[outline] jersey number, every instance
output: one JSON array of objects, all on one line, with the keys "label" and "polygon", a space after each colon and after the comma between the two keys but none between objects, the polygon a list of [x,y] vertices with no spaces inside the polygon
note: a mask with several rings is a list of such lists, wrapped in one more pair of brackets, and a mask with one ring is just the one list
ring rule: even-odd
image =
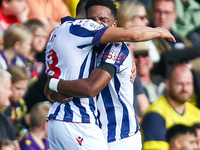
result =
[{"label": "jersey number", "polygon": [[55,66],[58,64],[58,58],[56,52],[54,50],[50,50],[48,57],[47,55],[48,59],[51,57],[52,57],[52,61],[53,61],[51,65],[48,61],[47,63],[48,63],[49,70],[48,68],[47,73],[51,70],[52,71],[54,71],[53,77],[56,78],[58,78],[60,76],[61,72],[59,68]]}]

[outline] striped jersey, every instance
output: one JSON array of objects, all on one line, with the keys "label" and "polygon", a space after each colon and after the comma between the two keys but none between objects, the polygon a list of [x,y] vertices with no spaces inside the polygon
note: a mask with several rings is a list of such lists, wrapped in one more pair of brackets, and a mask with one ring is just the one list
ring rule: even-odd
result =
[{"label": "striped jersey", "polygon": [[113,44],[108,44],[103,51],[99,56],[97,62],[97,67],[102,62],[108,63],[112,65],[116,68],[116,73],[108,84],[100,93],[97,100],[97,104],[99,123],[104,135],[108,142],[112,142],[121,139],[135,134],[139,129],[139,125],[134,111],[133,104],[133,84],[130,80],[132,65],[132,58],[128,48],[124,43],[115,43]]},{"label": "striped jersey", "polygon": [[[77,79],[88,78],[91,72],[95,66],[96,54],[94,50],[93,51],[93,46],[98,46],[100,40],[103,34],[108,27],[104,27],[104,26],[94,21],[86,19],[82,20],[77,20],[73,18],[69,17],[61,18],[61,25],[52,32],[46,47],[46,73],[50,76],[61,79],[68,80],[73,80]],[[73,101],[66,103],[62,103],[55,102],[50,109],[48,114],[48,118],[65,121],[72,122],[97,123],[97,117],[93,114],[96,114],[96,102],[95,98],[73,98]]]},{"label": "striped jersey", "polygon": [[[6,57],[5,56],[4,52],[2,51],[0,51],[0,69],[2,69],[7,70],[7,69],[9,65]],[[16,65],[21,67],[25,67],[24,61],[18,56],[14,57],[14,58],[11,63],[11,65]]]}]

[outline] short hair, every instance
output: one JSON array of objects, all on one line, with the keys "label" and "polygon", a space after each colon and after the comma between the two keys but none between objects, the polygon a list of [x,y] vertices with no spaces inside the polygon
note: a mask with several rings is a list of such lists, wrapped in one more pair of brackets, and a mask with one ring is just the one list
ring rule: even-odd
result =
[{"label": "short hair", "polygon": [[196,137],[196,133],[195,128],[191,126],[187,126],[182,124],[177,124],[168,129],[166,135],[166,139],[168,143],[173,139],[181,135],[184,135],[188,133],[190,134],[194,134]]},{"label": "short hair", "polygon": [[114,18],[115,19],[117,15],[117,8],[113,1],[111,0],[88,0],[88,1],[85,6],[86,15],[88,10],[88,9],[93,6],[98,5],[108,7],[111,11],[112,14]]},{"label": "short hair", "polygon": [[[170,1],[174,3],[174,7],[175,6],[175,0],[152,0],[151,3],[151,8],[154,8],[155,2],[158,1]],[[174,9],[175,9],[176,8],[174,8]]]},{"label": "short hair", "polygon": [[200,129],[200,123],[197,123],[193,124],[193,127],[196,129]]},{"label": "short hair", "polygon": [[41,21],[38,19],[33,19],[35,18],[31,19],[30,19],[23,24],[28,27],[32,32],[32,33],[38,28],[40,28],[38,27],[45,29],[43,30],[47,30],[47,28],[45,24]]},{"label": "short hair", "polygon": [[18,43],[18,41],[23,43],[25,41],[29,38],[31,38],[33,34],[32,34],[31,30],[27,27],[25,25],[21,24],[13,23],[15,24],[10,25],[5,32],[4,39],[4,46],[5,48],[12,47],[14,46],[17,41]]},{"label": "short hair", "polygon": [[15,66],[17,65],[13,65],[9,66],[7,70],[12,76],[11,81],[12,81],[12,85],[13,84],[19,81],[24,80],[30,80],[30,77],[27,72],[25,67]]},{"label": "short hair", "polygon": [[138,1],[125,1],[121,3],[120,4],[120,8],[119,6],[118,13],[116,19],[118,23],[118,26],[121,27],[125,27],[126,22],[132,19],[136,16],[137,16],[138,13],[141,7],[144,7],[145,9],[145,5],[142,3]]},{"label": "short hair", "polygon": [[[173,73],[175,69],[179,66],[183,66],[188,67],[186,66],[182,63],[176,63],[172,64],[172,65],[168,67],[167,72],[166,79],[171,80],[173,77]],[[189,67],[188,69],[190,70]],[[191,71],[191,73],[192,73],[192,72]]]},{"label": "short hair", "polygon": [[17,148],[14,143],[14,142],[8,139],[6,139],[1,141],[0,142],[0,149],[4,146],[8,146],[13,150],[17,150]]},{"label": "short hair", "polygon": [[85,14],[85,9],[84,8],[86,4],[88,1],[89,0],[80,0],[77,5],[76,10],[76,15],[81,14]]},{"label": "short hair", "polygon": [[51,104],[47,102],[38,102],[40,103],[36,103],[30,110],[30,126],[31,128],[35,128],[40,127],[45,123],[49,108],[51,107]]},{"label": "short hair", "polygon": [[11,74],[7,71],[2,69],[0,69],[0,88],[4,83],[4,78],[9,77],[7,78],[11,78]]}]

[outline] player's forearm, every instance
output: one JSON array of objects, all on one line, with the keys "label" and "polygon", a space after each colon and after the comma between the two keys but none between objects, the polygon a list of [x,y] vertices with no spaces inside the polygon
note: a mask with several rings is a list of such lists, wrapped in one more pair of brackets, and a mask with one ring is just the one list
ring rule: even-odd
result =
[{"label": "player's forearm", "polygon": [[171,41],[175,42],[175,40],[174,38],[168,30],[161,28],[154,28],[142,26],[131,26],[133,27],[125,28],[121,28],[111,27],[106,30],[100,41],[100,44],[103,44],[115,42],[134,42],[145,41],[158,37],[164,38],[168,38]]},{"label": "player's forearm", "polygon": [[59,93],[73,97],[92,97],[93,95],[91,96],[90,89],[90,85],[86,80],[82,79],[78,81],[69,81],[61,80],[59,81],[57,89]]},{"label": "player's forearm", "polygon": [[92,72],[89,78],[85,79],[82,79],[71,81],[60,80],[57,87],[58,92],[62,94],[66,94],[73,97],[93,97],[97,95],[108,83],[112,77],[111,76],[107,71],[101,69],[95,68]]}]

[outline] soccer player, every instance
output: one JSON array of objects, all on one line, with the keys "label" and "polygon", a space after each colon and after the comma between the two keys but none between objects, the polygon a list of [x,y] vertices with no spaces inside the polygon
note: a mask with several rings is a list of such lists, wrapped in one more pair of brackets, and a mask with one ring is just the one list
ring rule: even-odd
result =
[{"label": "soccer player", "polygon": [[[121,36],[125,36],[121,29],[114,33],[118,35],[112,35],[110,31],[118,29],[119,28],[111,28],[103,27],[100,31],[96,32],[94,38],[90,37],[86,33],[82,34],[86,29],[91,30],[100,25],[90,20],[76,20],[75,22],[69,21],[64,23],[51,34],[51,37],[47,46],[47,64],[50,66],[47,66],[47,73],[51,76],[55,78],[65,79],[69,80],[80,79],[88,77],[94,67],[94,63],[95,51],[91,51],[93,46],[97,40],[99,38],[101,44],[105,44],[105,35],[109,36],[108,42],[119,41],[119,39],[115,39],[113,36],[121,37],[117,34],[123,33]],[[51,128],[48,135],[50,139],[50,143],[56,143],[52,140],[55,136],[57,141],[63,143],[62,147],[63,146],[69,147],[69,149],[78,149],[75,147],[83,147],[87,146],[86,149],[103,149],[103,143],[101,146],[97,146],[97,142],[95,138],[97,139],[98,135],[94,135],[97,133],[92,133],[89,138],[84,134],[88,135],[90,131],[85,129],[85,128],[89,129],[89,126],[94,128],[94,125],[96,121],[96,116],[94,116],[96,110],[95,105],[95,98],[74,98],[71,102],[62,104],[57,102],[55,102],[50,110],[49,114],[48,129]],[[136,32],[139,36],[134,36],[134,42],[136,40],[145,40],[151,37],[163,36],[169,38],[173,39],[170,34],[166,30],[160,29],[150,29],[154,32],[150,32],[148,27],[149,36],[145,37],[141,34],[144,30],[139,34]],[[105,70],[99,69],[104,67],[105,62],[101,64],[97,70],[98,78],[102,79],[100,85],[104,84],[102,88],[109,82],[112,76],[113,72],[115,73],[115,68],[110,65],[111,69],[111,73]],[[121,54],[125,57],[122,57],[121,62],[122,63],[125,61],[126,66],[123,67],[130,69],[130,62],[132,62],[131,57],[130,57],[128,49],[125,49],[125,55]],[[74,39],[71,39],[71,45],[64,43],[60,44],[60,40],[63,40],[70,31],[70,37]],[[125,46],[123,43],[117,43],[110,46],[116,46],[118,50],[115,54],[120,53],[120,49]],[[132,129],[136,131],[131,131],[131,135],[138,130],[136,122],[135,121],[134,129]],[[93,97],[95,92],[89,92],[90,96],[87,95],[86,97]],[[102,37],[98,37],[99,33],[102,33],[103,30],[106,30]],[[133,39],[119,38],[123,41],[129,41]],[[157,33],[152,30],[160,30],[164,34]],[[60,132],[54,130],[55,126],[59,127]],[[67,130],[72,133],[62,136]],[[130,77],[131,71],[127,75],[130,83]],[[123,71],[123,69],[119,63],[117,67],[120,66]],[[116,136],[117,139],[124,138]],[[58,80],[51,80],[56,81],[55,85],[57,84]],[[65,30],[68,26],[70,30]],[[84,50],[88,51],[84,55]],[[85,27],[80,29],[79,25],[80,26]],[[105,79],[104,77],[105,73],[107,75]],[[114,139],[108,137],[111,141]],[[93,39],[93,43],[89,40]],[[95,128],[95,132],[99,129]],[[126,135],[122,135],[123,137],[128,136]],[[95,33],[93,31],[90,35]],[[127,61],[124,60],[128,57]],[[69,24],[73,22],[73,25]],[[127,117],[126,113],[124,117]],[[74,139],[71,142],[70,139]],[[127,68],[127,63],[129,65]],[[133,117],[135,115],[132,113]],[[61,147],[60,149],[65,149]],[[73,56],[78,58],[71,57]],[[84,38],[80,38],[83,36]],[[117,45],[119,44],[119,48]],[[110,70],[109,68],[106,70]],[[76,34],[76,41],[75,39]],[[62,120],[64,121],[57,121]]]}]

